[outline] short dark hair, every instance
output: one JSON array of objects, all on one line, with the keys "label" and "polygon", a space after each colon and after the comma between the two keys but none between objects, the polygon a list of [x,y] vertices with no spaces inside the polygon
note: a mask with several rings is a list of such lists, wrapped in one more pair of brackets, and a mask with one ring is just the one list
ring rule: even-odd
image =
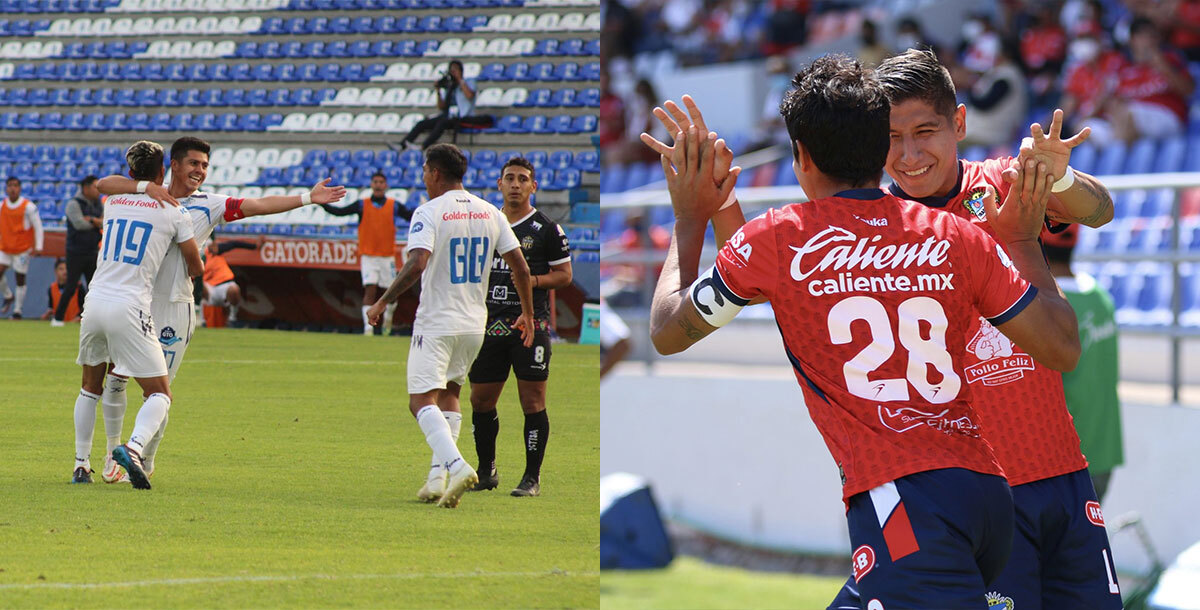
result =
[{"label": "short dark hair", "polygon": [[1132,36],[1140,33],[1144,30],[1149,30],[1156,34],[1159,34],[1159,29],[1155,23],[1151,19],[1144,17],[1138,17],[1133,19],[1129,28],[1129,35]]},{"label": "short dark hair", "polygon": [[786,93],[779,109],[786,123],[794,157],[799,157],[797,141],[804,146],[821,172],[851,185],[876,184],[881,178],[890,145],[889,133],[890,105],[884,91],[872,72],[855,59],[840,55],[828,55],[817,59],[798,73],[793,80],[794,88]]},{"label": "short dark hair", "polygon": [[376,177],[383,178],[386,183],[387,179],[387,178],[385,174],[381,171],[377,171],[371,176],[371,180],[374,180]]},{"label": "short dark hair", "polygon": [[14,176],[9,176],[6,181],[6,185],[9,183],[16,181],[19,185],[21,181],[18,177]]},{"label": "short dark hair", "polygon": [[936,56],[930,49],[911,49],[903,53],[884,59],[875,70],[877,77],[893,106],[914,99],[926,102],[939,114],[948,118],[953,118],[957,105],[955,87],[948,71],[938,60]]},{"label": "short dark hair", "polygon": [[445,174],[450,178],[461,182],[467,168],[467,161],[465,156],[458,147],[447,143],[440,143],[429,147],[425,152],[425,162],[429,165]]},{"label": "short dark hair", "polygon": [[164,152],[162,146],[156,143],[143,140],[135,143],[127,150],[126,159],[130,172],[131,177],[138,180],[155,180],[163,167]]},{"label": "short dark hair", "polygon": [[211,148],[208,142],[202,139],[192,136],[184,136],[176,140],[172,145],[170,152],[170,159],[172,160],[185,158],[189,151],[195,151],[200,152],[206,155],[210,155]]},{"label": "short dark hair", "polygon": [[80,180],[80,187],[85,188],[93,184],[98,181],[98,177],[94,175],[89,175]]},{"label": "short dark hair", "polygon": [[57,268],[57,266],[62,265],[66,265],[66,259],[62,257],[58,257],[55,261],[54,267]]},{"label": "short dark hair", "polygon": [[455,59],[448,62],[448,69],[456,65],[459,67],[460,71],[464,71],[464,64],[459,60]]},{"label": "short dark hair", "polygon": [[527,159],[521,156],[517,156],[509,159],[502,167],[502,177],[505,170],[510,166],[517,166],[529,170],[531,178],[536,179],[536,170],[532,163]]}]

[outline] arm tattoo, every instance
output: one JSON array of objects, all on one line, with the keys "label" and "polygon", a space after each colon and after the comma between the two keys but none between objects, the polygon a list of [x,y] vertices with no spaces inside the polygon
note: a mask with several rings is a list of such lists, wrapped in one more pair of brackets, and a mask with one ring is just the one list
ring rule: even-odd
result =
[{"label": "arm tattoo", "polygon": [[698,341],[704,337],[704,333],[693,325],[690,321],[685,318],[681,318],[677,321],[684,331],[685,335],[690,339],[694,341]]},{"label": "arm tattoo", "polygon": [[1098,188],[1091,180],[1083,179],[1076,182],[1087,190],[1092,197],[1098,201],[1098,205],[1092,214],[1084,218],[1079,218],[1075,221],[1085,225],[1090,225],[1104,217],[1110,212],[1113,206],[1113,202],[1107,190],[1102,187]]},{"label": "arm tattoo", "polygon": [[406,261],[400,272],[389,287],[380,298],[386,303],[393,303],[397,299],[399,295],[409,290],[415,282],[419,279],[421,274],[414,271],[412,262],[414,259],[410,256]]}]

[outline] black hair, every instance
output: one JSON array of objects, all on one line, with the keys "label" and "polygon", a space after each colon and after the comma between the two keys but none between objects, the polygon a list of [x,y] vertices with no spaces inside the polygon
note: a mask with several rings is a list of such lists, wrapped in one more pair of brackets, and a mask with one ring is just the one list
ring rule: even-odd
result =
[{"label": "black hair", "polygon": [[456,65],[459,67],[460,71],[463,71],[464,69],[463,63],[457,59],[453,59],[448,64],[448,69]]},{"label": "black hair", "polygon": [[882,87],[872,72],[855,59],[840,55],[828,55],[817,59],[798,73],[793,80],[793,89],[787,92],[779,108],[786,123],[794,157],[799,155],[797,141],[805,147],[816,166],[822,173],[850,185],[879,184],[890,145],[889,133],[890,105]]},{"label": "black hair", "polygon": [[1132,36],[1141,33],[1142,30],[1150,30],[1157,34],[1160,31],[1153,21],[1145,17],[1138,17],[1133,19],[1129,28],[1129,35]]},{"label": "black hair", "polygon": [[502,167],[502,177],[505,170],[510,166],[517,166],[529,170],[531,179],[536,180],[536,171],[532,163],[524,157],[518,156],[509,159]]},{"label": "black hair", "polygon": [[14,176],[9,176],[6,181],[6,185],[14,181],[18,183],[18,186],[21,182],[21,181],[18,177]]},{"label": "black hair", "polygon": [[210,155],[210,146],[208,142],[202,139],[191,136],[185,136],[176,140],[172,145],[170,152],[170,160],[183,159],[189,151],[195,151],[203,153],[207,156]]},{"label": "black hair", "polygon": [[156,143],[144,140],[135,143],[127,150],[126,157],[127,164],[130,169],[130,174],[134,179],[152,181],[158,178],[159,172],[163,171],[163,164],[164,152],[162,146]]},{"label": "black hair", "polygon": [[382,178],[386,181],[387,181],[386,175],[381,171],[377,171],[371,176],[371,180],[373,180],[377,177]]},{"label": "black hair", "polygon": [[459,148],[451,144],[441,143],[429,147],[425,152],[425,162],[429,165],[438,170],[454,181],[461,181],[467,169],[467,160]]},{"label": "black hair", "polygon": [[893,106],[914,99],[926,102],[939,114],[952,120],[957,106],[955,87],[948,71],[939,61],[933,51],[912,49],[903,53],[884,59],[875,70],[878,79]]},{"label": "black hair", "polygon": [[55,261],[54,267],[55,269],[60,265],[65,265],[67,261],[66,260],[66,259],[62,257],[58,257]]},{"label": "black hair", "polygon": [[98,181],[98,177],[94,175],[89,175],[80,180],[80,187],[85,188],[89,186]]}]

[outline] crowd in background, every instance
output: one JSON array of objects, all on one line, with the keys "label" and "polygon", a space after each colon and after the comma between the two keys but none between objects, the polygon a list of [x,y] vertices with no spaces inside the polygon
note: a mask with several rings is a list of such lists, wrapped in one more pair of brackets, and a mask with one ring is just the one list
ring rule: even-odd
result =
[{"label": "crowd in background", "polygon": [[957,36],[930,37],[917,17],[899,12],[913,3],[900,0],[865,2],[824,2],[808,0],[605,0],[599,138],[605,165],[654,161],[653,155],[636,140],[639,132],[661,130],[649,111],[661,101],[654,87],[655,75],[677,67],[768,58],[770,81],[759,128],[747,138],[756,147],[780,141],[777,105],[796,66],[788,58],[849,38],[863,63],[874,64],[893,53],[915,47],[931,47],[950,71],[970,117],[965,145],[1010,150],[1030,121],[1059,106],[1065,110],[1069,132],[1091,126],[1095,146],[1186,133],[1195,89],[1194,72],[1200,73],[1200,0],[1002,0],[990,12],[972,13],[962,23]]}]

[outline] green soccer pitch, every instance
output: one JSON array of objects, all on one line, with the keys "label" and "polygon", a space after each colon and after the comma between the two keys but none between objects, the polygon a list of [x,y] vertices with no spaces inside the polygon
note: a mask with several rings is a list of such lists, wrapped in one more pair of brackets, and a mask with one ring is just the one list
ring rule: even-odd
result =
[{"label": "green soccer pitch", "polygon": [[[0,469],[0,607],[596,607],[599,603],[598,494],[599,433],[598,358],[596,346],[554,345],[548,401],[552,431],[543,468],[541,498],[510,498],[523,469],[522,416],[511,378],[500,403],[499,490],[466,494],[457,510],[444,509],[417,501],[431,454],[408,408],[405,379],[408,339],[254,330],[198,329],[173,388],[174,401],[149,492],[100,482],[105,442],[102,418],[98,417],[92,457],[95,484],[69,485],[73,455],[73,405],[79,390],[78,325],[54,328],[41,321],[13,322],[0,320],[0,412],[5,416],[0,438],[6,465]],[[458,447],[475,463],[467,388],[463,388],[464,422]],[[131,380],[123,441],[132,429],[141,394]]]}]

